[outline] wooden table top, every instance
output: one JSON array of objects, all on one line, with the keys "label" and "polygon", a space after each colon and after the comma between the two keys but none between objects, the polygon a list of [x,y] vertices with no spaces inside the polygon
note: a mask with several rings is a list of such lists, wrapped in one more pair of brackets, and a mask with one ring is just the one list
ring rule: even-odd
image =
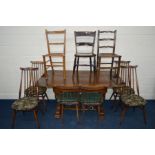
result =
[{"label": "wooden table top", "polygon": [[39,80],[40,85],[45,85],[49,88],[53,88],[55,86],[60,86],[67,85],[71,86],[80,85],[104,85],[106,87],[110,88],[114,86],[115,84],[114,80],[111,80],[110,77],[110,72],[100,71],[100,73],[87,71],[81,71],[75,72],[74,76],[73,73],[71,70],[67,70],[66,73],[66,78],[64,81],[63,76],[63,72],[61,71],[54,71],[54,73],[50,70],[49,72],[48,70],[48,74],[47,78],[43,77]]}]

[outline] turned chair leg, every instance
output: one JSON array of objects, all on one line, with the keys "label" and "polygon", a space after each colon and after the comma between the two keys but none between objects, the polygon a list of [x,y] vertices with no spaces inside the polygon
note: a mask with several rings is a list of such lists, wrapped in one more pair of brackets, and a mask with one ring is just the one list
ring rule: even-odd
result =
[{"label": "turned chair leg", "polygon": [[94,57],[94,73],[96,70],[96,57]]},{"label": "turned chair leg", "polygon": [[64,105],[62,103],[61,105],[61,120],[63,117],[64,109]]},{"label": "turned chair leg", "polygon": [[15,127],[16,115],[16,110],[13,110],[12,113],[12,123],[11,128],[14,128]]},{"label": "turned chair leg", "polygon": [[78,114],[79,107],[77,103],[76,105],[76,109],[77,119],[79,122],[79,112]]},{"label": "turned chair leg", "polygon": [[38,119],[38,112],[39,111],[35,110],[33,111],[35,120],[37,124],[37,128],[40,128],[40,125]]},{"label": "turned chair leg", "polygon": [[47,93],[45,91],[45,96],[48,101],[49,101],[49,99]]},{"label": "turned chair leg", "polygon": [[99,120],[100,118],[100,116],[101,108],[99,104],[97,107],[98,115]]},{"label": "turned chair leg", "polygon": [[92,59],[93,58],[89,57],[90,61],[90,70],[92,73]]},{"label": "turned chair leg", "polygon": [[75,56],[74,60],[73,73],[74,75],[76,67],[77,66],[76,62],[77,60]]},{"label": "turned chair leg", "polygon": [[128,106],[124,105],[123,111],[121,112],[120,125],[121,125],[125,117],[125,115],[128,109]]},{"label": "turned chair leg", "polygon": [[145,126],[147,123],[147,116],[145,106],[142,106],[142,108],[144,120]]},{"label": "turned chair leg", "polygon": [[79,65],[79,56],[77,59],[77,71],[78,73]]}]

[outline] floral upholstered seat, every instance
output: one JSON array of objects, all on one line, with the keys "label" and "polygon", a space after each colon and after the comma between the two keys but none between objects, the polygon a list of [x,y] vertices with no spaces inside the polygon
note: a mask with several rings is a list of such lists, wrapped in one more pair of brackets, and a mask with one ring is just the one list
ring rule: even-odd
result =
[{"label": "floral upholstered seat", "polygon": [[25,111],[33,109],[36,107],[37,107],[38,103],[38,102],[37,98],[33,97],[24,97],[22,98],[17,100],[13,103],[11,107],[13,108],[11,109],[18,110]]},{"label": "floral upholstered seat", "polygon": [[124,104],[128,106],[145,106],[146,102],[146,100],[140,96],[133,94],[129,95],[125,94],[121,96],[121,99]]},{"label": "floral upholstered seat", "polygon": [[[31,97],[35,95],[36,93],[37,95],[37,87],[34,87],[32,86],[28,88],[25,90],[25,95],[27,96],[31,96]],[[38,86],[38,95],[42,95],[46,93],[47,87],[42,86]]]}]

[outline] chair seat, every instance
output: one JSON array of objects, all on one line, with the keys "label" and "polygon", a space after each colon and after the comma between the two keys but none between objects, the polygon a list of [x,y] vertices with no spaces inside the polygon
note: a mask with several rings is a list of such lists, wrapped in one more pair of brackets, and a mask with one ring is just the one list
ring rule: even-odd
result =
[{"label": "chair seat", "polygon": [[118,57],[116,58],[120,57],[120,55],[112,53],[99,53],[98,57],[102,57],[113,58]]},{"label": "chair seat", "polygon": [[37,108],[38,102],[37,98],[33,97],[24,97],[22,98],[17,100],[13,103],[11,107],[13,108],[11,109],[18,110],[23,110],[21,111],[31,110],[35,108],[36,106]]},{"label": "chair seat", "polygon": [[97,55],[93,53],[76,53],[75,56],[78,57],[95,57]]},{"label": "chair seat", "polygon": [[130,106],[145,106],[146,102],[146,100],[140,96],[134,94],[128,95],[129,94],[125,94],[121,96],[121,99],[124,104]]},{"label": "chair seat", "polygon": [[70,104],[68,105],[74,104],[78,104],[80,101],[79,97],[79,93],[75,92],[65,92],[63,93],[58,95],[57,98],[57,102],[63,104]]},{"label": "chair seat", "polygon": [[[32,86],[28,88],[25,90],[25,95],[28,96],[33,96],[37,94],[37,87],[32,87]],[[46,93],[47,87],[41,86],[39,86],[38,89],[38,95],[42,95]]]},{"label": "chair seat", "polygon": [[83,92],[81,95],[81,100],[80,98],[81,104],[90,105],[98,105],[102,104],[103,99],[101,94],[93,92]]}]

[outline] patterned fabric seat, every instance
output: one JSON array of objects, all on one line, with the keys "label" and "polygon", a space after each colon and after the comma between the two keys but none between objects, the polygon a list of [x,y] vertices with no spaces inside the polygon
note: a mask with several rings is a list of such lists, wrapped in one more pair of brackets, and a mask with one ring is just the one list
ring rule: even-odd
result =
[{"label": "patterned fabric seat", "polygon": [[125,94],[121,96],[121,99],[124,104],[128,106],[145,106],[146,102],[146,100],[140,96],[134,94],[128,95],[129,94]]},{"label": "patterned fabric seat", "polygon": [[36,107],[37,107],[38,103],[38,102],[37,98],[33,97],[23,97],[23,98],[16,100],[12,105],[12,109],[17,110],[25,111],[33,109]]},{"label": "patterned fabric seat", "polygon": [[[27,88],[24,93],[25,93],[26,96],[31,96],[29,97],[35,96],[36,93],[37,95],[37,87],[36,87],[30,86],[32,87]],[[46,93],[47,89],[47,87],[41,86],[39,86],[38,89],[38,95],[42,95]]]},{"label": "patterned fabric seat", "polygon": [[82,104],[89,105],[101,105],[103,101],[103,95],[99,93],[93,92],[85,92],[81,94],[81,98],[80,101]]}]

